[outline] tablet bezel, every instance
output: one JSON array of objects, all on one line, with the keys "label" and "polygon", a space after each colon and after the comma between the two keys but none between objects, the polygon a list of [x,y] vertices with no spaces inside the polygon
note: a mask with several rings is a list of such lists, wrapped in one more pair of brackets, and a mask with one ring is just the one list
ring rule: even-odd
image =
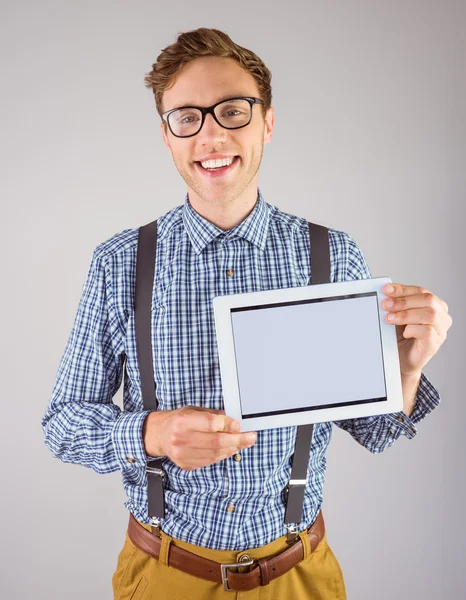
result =
[{"label": "tablet bezel", "polygon": [[[239,421],[241,425],[241,431],[254,431],[273,428],[348,419],[400,412],[403,407],[403,400],[398,349],[395,326],[386,322],[385,318],[386,312],[381,303],[387,297],[383,292],[384,286],[392,281],[387,277],[373,278],[311,285],[254,292],[217,296],[213,298],[213,307],[225,413]],[[242,418],[231,314],[231,308],[245,307],[294,301],[369,293],[377,292],[378,317],[382,344],[382,354],[386,388],[386,401],[378,401],[355,405],[317,408],[270,415],[246,418]]]}]

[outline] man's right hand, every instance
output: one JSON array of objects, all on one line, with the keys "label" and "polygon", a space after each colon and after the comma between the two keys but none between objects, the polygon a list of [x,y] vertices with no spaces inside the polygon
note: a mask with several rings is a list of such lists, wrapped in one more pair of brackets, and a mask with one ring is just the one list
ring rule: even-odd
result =
[{"label": "man's right hand", "polygon": [[187,470],[192,470],[218,462],[235,454],[240,450],[254,445],[256,438],[256,432],[239,433],[240,425],[238,421],[225,415],[223,410],[208,409],[192,406],[185,406],[176,410],[151,412],[145,419],[142,432],[146,454],[153,457],[166,456],[181,468]]}]

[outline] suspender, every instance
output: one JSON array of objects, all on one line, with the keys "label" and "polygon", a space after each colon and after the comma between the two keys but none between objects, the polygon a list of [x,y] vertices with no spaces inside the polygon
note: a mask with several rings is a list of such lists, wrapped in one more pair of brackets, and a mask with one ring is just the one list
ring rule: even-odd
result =
[{"label": "suspender", "polygon": [[[153,361],[150,320],[154,279],[157,236],[157,220],[139,228],[137,254],[135,300],[134,304],[135,314],[136,344],[144,410],[157,410],[156,386],[153,370]],[[301,523],[310,449],[313,432],[313,424],[297,427],[295,449],[292,459],[291,477],[288,485],[284,521],[289,531],[288,540],[293,541],[297,534],[295,525]],[[312,261],[311,284],[330,282],[330,257],[328,231],[326,227],[308,222]],[[148,460],[146,468],[148,479],[148,511],[153,533],[159,534],[160,525],[165,516],[165,506],[163,480],[164,476],[161,459]]]},{"label": "suspender", "polygon": [[[155,378],[153,372],[153,361],[151,337],[151,309],[155,267],[157,232],[157,220],[139,228],[136,268],[136,278],[134,307],[135,311],[136,344],[141,384],[141,390],[144,410],[157,410],[158,406]],[[151,525],[158,530],[161,521],[165,516],[165,506],[163,484],[164,475],[161,459],[147,461],[146,469],[148,476],[148,508]]]},{"label": "suspender", "polygon": [[[292,465],[291,476],[289,481],[284,520],[288,530],[288,542],[292,543],[297,536],[296,524],[300,524],[302,516],[310,450],[313,432],[313,424],[297,426],[295,449],[292,459]],[[310,240],[311,280],[311,284],[325,283],[330,282],[330,257],[328,229],[323,226],[308,222]]]}]

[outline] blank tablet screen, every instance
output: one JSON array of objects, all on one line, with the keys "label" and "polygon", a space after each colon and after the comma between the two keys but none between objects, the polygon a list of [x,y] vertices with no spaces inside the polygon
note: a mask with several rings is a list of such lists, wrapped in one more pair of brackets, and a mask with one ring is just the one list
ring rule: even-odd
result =
[{"label": "blank tablet screen", "polygon": [[345,406],[387,400],[378,309],[376,292],[252,306],[231,309],[231,314],[242,418],[252,418],[288,412],[296,412],[326,407]]}]

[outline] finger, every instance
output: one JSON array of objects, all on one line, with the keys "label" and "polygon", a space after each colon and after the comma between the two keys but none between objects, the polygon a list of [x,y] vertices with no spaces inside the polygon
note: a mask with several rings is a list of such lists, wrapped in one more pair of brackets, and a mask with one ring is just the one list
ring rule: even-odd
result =
[{"label": "finger", "polygon": [[197,406],[189,406],[183,408],[188,408],[193,411],[197,411],[205,413],[217,414],[221,415],[225,415],[225,410],[223,410],[208,408]]},{"label": "finger", "polygon": [[425,307],[386,313],[386,321],[391,324],[398,325],[409,325],[413,324],[418,325],[428,325],[434,327],[437,332],[442,337],[448,328],[448,324],[445,319],[449,317],[443,313],[440,313],[431,307]]},{"label": "finger", "polygon": [[[226,416],[223,422],[223,427],[222,431],[233,433],[237,433],[240,431],[241,427],[240,423],[235,419],[231,417],[225,415],[225,410],[210,409],[206,409],[209,413],[222,415]],[[215,431],[219,431],[219,429],[215,429]]]},{"label": "finger", "polygon": [[448,308],[445,302],[430,292],[423,293],[399,297],[390,297],[383,300],[382,305],[383,308],[392,312],[414,308],[431,307],[441,312],[448,313]]},{"label": "finger", "polygon": [[240,426],[239,422],[232,418],[225,415],[223,410],[207,409],[203,409],[199,407],[184,407],[178,411],[176,418],[176,431],[196,431],[213,432],[222,431],[235,433],[240,431]]},{"label": "finger", "polygon": [[208,415],[206,415],[206,427],[205,431],[211,432],[215,432],[238,433],[240,430],[240,423],[236,420],[224,414],[217,414],[211,413]]},{"label": "finger", "polygon": [[431,341],[434,347],[440,346],[444,339],[432,326],[426,325],[413,324],[406,327],[403,332],[403,337],[407,339],[413,338],[416,339],[422,339],[426,341]]},{"label": "finger", "polygon": [[387,284],[383,289],[384,293],[392,299],[400,299],[403,297],[418,296],[422,296],[427,299],[428,302],[435,300],[442,309],[448,314],[449,309],[448,305],[445,301],[424,288],[417,286],[408,286],[401,284],[393,283],[391,284]]},{"label": "finger", "polygon": [[393,298],[405,296],[417,295],[418,294],[428,293],[427,289],[417,286],[413,286],[395,283],[389,283],[384,286],[383,290],[384,294]]}]

